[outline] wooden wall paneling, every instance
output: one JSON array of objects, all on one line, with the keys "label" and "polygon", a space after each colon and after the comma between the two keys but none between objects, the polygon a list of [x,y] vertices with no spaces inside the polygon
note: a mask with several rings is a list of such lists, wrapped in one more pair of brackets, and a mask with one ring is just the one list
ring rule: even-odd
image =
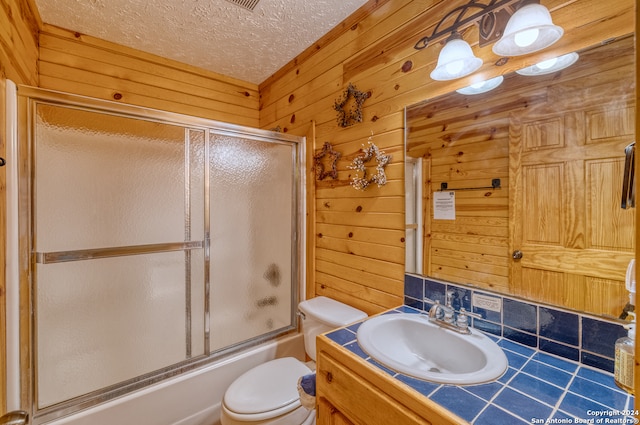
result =
[{"label": "wooden wall paneling", "polygon": [[[332,93],[342,89],[342,83],[341,79],[342,71],[341,66],[335,66],[318,75],[302,87],[291,86],[285,93],[280,93],[281,97],[270,102],[269,87],[260,90],[260,126],[265,129],[279,125],[283,128],[295,128],[297,123],[301,124],[312,119],[319,122],[322,118],[316,115],[319,104],[332,105],[335,100],[333,94],[329,97],[328,91]],[[290,122],[294,114],[296,118],[294,123]]]},{"label": "wooden wall paneling", "polygon": [[[381,276],[393,279],[398,279],[398,274],[402,275],[404,271],[404,265],[355,255],[348,253],[341,252],[320,248],[316,248],[316,252],[317,260],[322,260],[349,267],[361,272],[377,274]],[[392,288],[390,292],[400,294],[404,288]],[[363,279],[359,279],[358,282],[366,283]]]},{"label": "wooden wall paneling", "polygon": [[37,9],[31,0],[6,0],[0,8],[0,77],[10,79],[18,84],[25,84],[38,85],[37,67],[38,51],[38,33],[41,22]]},{"label": "wooden wall paneling", "polygon": [[[0,157],[6,158],[6,125],[4,112],[6,83],[5,79],[9,79],[18,84],[38,85],[37,61],[38,57],[38,33],[41,21],[33,0],[5,0],[0,8],[0,106],[2,113],[0,117]],[[6,263],[6,254],[4,248],[0,252],[0,347],[6,347],[6,283],[5,279]],[[4,231],[6,224],[6,167],[1,167],[0,172],[0,230],[0,245],[6,247],[6,235]],[[5,350],[0,348],[0,412],[0,416],[7,412],[6,393],[6,365]]]},{"label": "wooden wall paneling", "polygon": [[[351,129],[342,129],[337,126],[334,111],[330,110],[324,123],[318,126],[327,133],[327,139],[336,143],[333,147],[344,154],[338,165],[338,181],[319,183],[317,188],[318,254],[324,261],[318,261],[316,293],[331,296],[362,309],[371,315],[402,302],[404,261],[404,200],[402,195],[404,190],[403,176],[404,172],[402,134],[397,125],[402,123],[402,115],[393,118],[397,130],[390,131],[383,120],[372,122],[368,121]],[[373,142],[387,153],[393,155],[393,161],[386,168],[388,184],[380,188],[374,185],[364,191],[357,191],[348,184],[354,171],[347,168],[353,159],[366,144],[372,130],[374,134]],[[326,234],[322,233],[329,225],[334,232]],[[352,262],[353,256],[358,256],[360,261]],[[333,101],[325,105],[330,108]]]},{"label": "wooden wall paneling", "polygon": [[316,223],[317,238],[323,238],[327,237],[337,239],[341,239],[364,243],[379,245],[384,245],[392,247],[403,247],[404,243],[402,239],[402,232],[399,232],[398,229],[388,229],[357,227],[340,224]]},{"label": "wooden wall paneling", "polygon": [[[346,43],[334,44],[337,39],[344,40],[345,34],[352,33],[351,37],[357,37],[362,31],[363,23],[370,19],[372,14],[384,14],[398,6],[394,4],[390,4],[392,0],[377,0],[368,2],[339,24],[332,30],[271,76],[260,85],[260,91],[264,96],[265,103],[261,108],[271,104],[281,97],[281,93],[286,93],[293,87],[303,87],[319,74],[323,74],[325,70],[318,72],[307,72],[314,67],[319,65],[323,62],[312,62],[318,59],[316,53],[320,51],[327,52],[333,47],[337,50],[323,56],[332,57],[340,52]],[[336,56],[337,60],[330,67],[345,60],[342,56]],[[309,66],[306,72],[302,72],[301,65]],[[405,2],[413,0],[402,0]]]},{"label": "wooden wall paneling", "polygon": [[309,129],[306,133],[306,178],[305,182],[306,198],[305,237],[306,237],[305,256],[305,290],[304,299],[314,298],[315,294],[315,272],[316,266],[315,239],[313,236],[316,234],[316,193],[315,189],[316,185],[316,172],[312,164],[314,164],[314,156],[316,153],[316,134],[315,121],[309,122]]},{"label": "wooden wall paneling", "polygon": [[212,119],[236,124],[258,127],[259,121],[257,85],[240,81],[97,39],[48,25],[45,25],[41,34],[40,77],[40,87],[68,92]]},{"label": "wooden wall paneling", "polygon": [[[449,188],[472,188],[480,186],[490,186],[493,178],[501,178],[502,189],[464,190],[456,191],[456,220],[434,220],[431,214],[425,217],[430,229],[425,235],[431,250],[425,253],[426,268],[431,276],[458,282],[472,283],[478,286],[506,292],[509,288],[508,281],[509,263],[506,253],[508,242],[508,119],[504,116],[510,108],[502,108],[498,102],[483,102],[482,106],[473,109],[455,108],[452,104],[450,110],[437,108],[437,114],[425,111],[422,124],[417,118],[421,115],[412,112],[409,146],[420,146],[420,149],[410,149],[412,157],[419,155],[429,158],[432,190],[438,190],[441,182],[447,182]],[[486,122],[477,118],[495,109],[499,118]],[[502,248],[497,255],[492,249],[497,246]],[[457,238],[452,242],[445,236]],[[464,111],[462,117],[455,117]]]},{"label": "wooden wall paneling", "polygon": [[[433,26],[439,18],[438,10],[454,8],[452,2],[434,2],[421,6],[415,0],[394,4],[387,3],[351,27],[351,31],[342,32],[328,43],[319,46],[316,52],[296,61],[261,85],[261,126],[266,127],[276,123],[291,127],[290,117],[314,118],[317,122],[317,138],[331,141],[345,155],[339,165],[339,181],[318,184],[316,193],[318,200],[317,225],[350,227],[359,220],[334,208],[351,208],[359,202],[349,203],[348,199],[369,199],[371,194],[353,192],[348,185],[349,171],[346,167],[359,147],[374,127],[374,141],[380,146],[381,138],[386,151],[399,149],[403,146],[404,138],[395,136],[395,132],[403,128],[402,109],[407,104],[450,91],[467,83],[460,81],[452,83],[438,83],[430,81],[427,76],[437,57],[440,48],[434,47],[418,53],[413,47],[415,40],[405,45],[420,26]],[[490,195],[490,208],[483,208],[481,196],[460,196],[462,218],[478,217],[477,224],[463,223],[461,233],[476,231],[492,220],[503,219],[497,226],[487,226],[487,237],[499,238],[497,247],[502,258],[509,258],[504,235],[506,231],[508,172],[507,128],[503,124],[502,131],[494,129],[483,135],[471,136],[450,147],[451,152],[463,145],[466,150],[461,156],[432,166],[440,172],[432,177],[466,184],[481,179],[490,181],[492,174],[503,179],[503,192]],[[342,93],[347,82],[353,82],[362,91],[370,90],[372,95],[364,104],[363,123],[344,129],[337,125],[332,104]],[[611,28],[607,20],[617,20],[618,27],[612,34],[628,34],[628,20],[623,16],[631,7],[628,1],[616,1],[605,14],[607,18],[588,16],[584,11],[592,7],[582,3],[579,18],[567,24],[570,29],[589,24],[594,28]],[[496,74],[525,65],[511,60],[507,67],[495,68],[492,60],[485,60],[486,64],[481,75]],[[554,53],[586,46],[591,41],[575,36],[567,39]],[[382,198],[403,197],[402,183],[390,182],[378,196]],[[351,241],[325,241],[317,255],[329,254],[331,248],[346,251]],[[571,5],[560,1],[547,2],[555,15],[571,16]],[[345,265],[358,269],[352,262],[355,255],[336,255],[335,261],[349,261]],[[377,230],[380,222],[372,218],[360,223],[367,229]],[[495,273],[504,274],[505,267],[502,259],[502,265],[486,265]],[[505,278],[496,282],[487,277],[486,284],[508,286]],[[477,51],[490,58],[489,49],[474,47]],[[322,206],[335,200],[333,212]],[[473,146],[480,141],[486,146]],[[528,57],[528,61],[535,62],[536,58]],[[398,213],[399,224],[404,218]],[[476,29],[470,28],[470,38]],[[491,252],[491,247],[482,247]],[[474,161],[472,153],[478,156]],[[396,214],[390,210],[386,214]],[[390,252],[389,257],[397,255]]]},{"label": "wooden wall paneling", "polygon": [[[248,96],[257,106],[258,94],[255,85],[211,72],[135,50],[50,25],[46,25],[40,36],[41,59],[46,62],[56,63],[71,68],[83,65],[82,69],[86,69],[95,72],[100,72],[100,66],[117,64],[115,75],[135,81],[147,81],[152,85],[161,87],[169,86],[175,91],[191,94],[197,94],[200,87],[205,95],[230,104],[246,105]],[[145,72],[141,71],[148,63],[152,68]]]},{"label": "wooden wall paneling", "polygon": [[[409,19],[419,11],[423,10],[425,6],[405,1],[406,7],[400,3],[402,13],[389,10],[390,4],[383,5],[374,16],[380,18],[380,22],[370,23],[375,17],[370,16],[355,26],[352,32],[344,35],[325,48],[322,53],[311,58],[305,63],[299,64],[294,72],[280,78],[287,83],[283,89],[284,93],[275,89],[281,82],[273,82],[271,86],[264,83],[260,86],[262,98],[261,107],[261,117],[268,117],[273,115],[274,104],[289,98],[291,92],[296,100],[301,98],[296,87],[301,84],[304,88],[310,71],[313,76],[321,75],[336,67],[342,68],[342,63],[361,49],[363,44],[374,42],[385,37],[386,33],[397,28],[401,19]],[[333,115],[331,108],[332,103],[341,93],[347,82],[341,70],[338,82],[339,86],[331,85],[334,93],[321,101],[327,101],[328,112]],[[365,91],[370,89],[365,81],[364,83],[356,83],[359,89]],[[397,112],[402,110],[403,105],[395,105],[390,111]],[[327,91],[315,91],[314,96],[318,97],[326,95]],[[317,123],[330,122],[330,118],[324,120],[316,116]],[[377,79],[376,84],[380,85],[385,79]],[[270,125],[261,120],[262,127]],[[286,112],[279,108],[278,112],[284,115]],[[291,104],[290,110],[294,109],[297,105]],[[382,114],[378,114],[376,119],[380,119]],[[278,102],[276,92],[281,98]],[[372,104],[371,99],[366,104]]]},{"label": "wooden wall paneling", "polygon": [[[531,55],[523,58],[511,58],[507,64],[501,67],[493,66],[499,58],[492,53],[490,47],[481,48],[477,47],[477,29],[472,27],[469,34],[465,34],[465,38],[473,45],[476,55],[484,59],[485,65],[471,77],[450,82],[433,82],[428,77],[429,71],[435,66],[440,48],[438,45],[418,52],[413,49],[416,40],[409,44],[403,52],[387,51],[380,53],[379,63],[395,66],[395,72],[384,79],[378,77],[378,81],[394,80],[398,87],[396,95],[400,97],[405,105],[446,93],[469,84],[471,79],[487,78],[506,73],[532,64],[540,60]],[[607,37],[615,37],[625,35],[631,32],[628,15],[632,8],[628,0],[621,0],[611,5],[616,11],[608,10],[606,14],[609,18],[598,21],[598,29],[590,23],[594,17],[582,12],[577,20],[572,17],[571,5],[565,3],[553,2],[558,8],[554,13],[554,22],[557,14],[562,15],[564,20],[568,21],[564,27],[566,33],[579,32],[580,36],[574,36],[570,38],[568,34],[552,48],[545,50],[544,55],[548,57],[581,49],[599,43],[591,38],[592,34],[587,37],[582,37],[583,26],[590,26],[597,32],[607,30]],[[381,65],[368,68],[357,76],[357,80],[363,80],[370,73],[379,71]],[[410,72],[404,73],[398,72],[409,59],[413,64]],[[581,10],[592,10],[594,0],[581,2]],[[425,12],[435,24],[441,15],[435,14],[429,8]],[[617,24],[616,30],[611,30],[608,20],[615,20]],[[452,2],[447,10],[452,9],[457,3]],[[429,35],[429,30],[425,29],[423,35]],[[602,11],[602,5],[596,8]],[[596,37],[603,37],[601,32]],[[354,61],[359,57],[354,55]],[[418,74],[422,78],[415,78]]]},{"label": "wooden wall paneling", "polygon": [[432,165],[429,157],[423,157],[422,164],[422,178],[423,182],[422,193],[422,221],[423,225],[422,266],[422,273],[429,276],[432,275],[432,269],[430,259],[432,247],[432,240],[431,236],[433,232],[432,225],[432,220],[427,220],[424,218],[432,216],[432,195],[434,186],[432,182]]}]

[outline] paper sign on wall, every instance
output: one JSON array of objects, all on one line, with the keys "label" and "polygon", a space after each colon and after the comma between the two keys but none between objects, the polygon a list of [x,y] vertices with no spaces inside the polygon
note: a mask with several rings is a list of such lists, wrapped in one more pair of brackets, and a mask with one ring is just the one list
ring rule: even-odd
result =
[{"label": "paper sign on wall", "polygon": [[433,193],[434,207],[434,219],[439,220],[455,220],[456,216],[455,205],[455,192],[451,191],[439,191]]}]

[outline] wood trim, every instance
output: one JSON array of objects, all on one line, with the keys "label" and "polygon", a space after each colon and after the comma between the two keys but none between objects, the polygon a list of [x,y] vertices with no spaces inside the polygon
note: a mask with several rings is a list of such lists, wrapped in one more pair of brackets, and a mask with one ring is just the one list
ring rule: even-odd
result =
[{"label": "wood trim", "polygon": [[315,297],[316,243],[315,245],[316,223],[316,204],[315,200],[316,196],[315,175],[315,171],[312,167],[316,146],[315,121],[312,121],[306,136],[306,162],[307,166],[306,173],[306,205],[306,265],[305,288],[305,299],[309,299]]},{"label": "wood trim", "polygon": [[[0,244],[3,248],[0,253],[0,322],[3,326],[0,326],[0,358],[0,387],[4,389],[0,393],[0,416],[7,412],[6,398],[6,353],[5,349],[6,345],[6,282],[5,278],[6,274],[6,260],[5,256],[6,238],[6,206],[6,167],[0,167]],[[6,100],[6,80],[0,78],[0,104],[3,112],[0,116],[0,157],[6,158],[6,145],[5,141],[6,127],[6,119],[4,111],[4,107]]]}]

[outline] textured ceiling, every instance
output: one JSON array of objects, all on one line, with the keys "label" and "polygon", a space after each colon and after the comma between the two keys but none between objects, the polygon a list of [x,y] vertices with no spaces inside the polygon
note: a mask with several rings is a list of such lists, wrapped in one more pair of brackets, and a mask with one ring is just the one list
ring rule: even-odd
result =
[{"label": "textured ceiling", "polygon": [[365,3],[368,0],[260,0],[254,10],[250,11],[227,0],[35,0],[43,22],[192,65],[252,83],[259,84],[320,38]]}]

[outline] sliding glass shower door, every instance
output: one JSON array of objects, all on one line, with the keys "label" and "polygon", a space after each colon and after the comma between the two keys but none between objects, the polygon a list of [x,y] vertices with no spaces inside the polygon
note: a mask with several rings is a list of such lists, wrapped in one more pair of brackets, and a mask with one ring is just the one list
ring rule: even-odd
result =
[{"label": "sliding glass shower door", "polygon": [[237,138],[223,135],[212,135],[210,140],[211,246],[211,308],[212,314],[210,347],[212,351],[232,346],[246,340],[288,325],[291,320],[290,313],[293,309],[291,294],[292,280],[291,270],[295,269],[294,247],[291,242],[296,239],[295,216],[295,176],[290,167],[284,166],[294,161],[290,144],[272,143],[244,139],[240,142]]},{"label": "sliding glass shower door", "polygon": [[295,138],[136,108],[116,107],[101,101],[81,101],[69,95],[60,100],[53,94],[31,88],[21,102],[30,124],[23,132],[30,135],[25,153],[29,171],[25,174],[30,194],[25,213],[30,215],[31,278],[34,412],[44,420],[116,396],[196,366],[242,346],[295,328],[294,308],[300,276],[299,256],[300,196],[299,170],[302,144]]},{"label": "sliding glass shower door", "polygon": [[[188,321],[187,291],[194,273],[203,268],[203,228],[190,229],[190,207],[204,209],[202,188],[191,191],[186,179],[203,175],[203,160],[186,153],[199,148],[185,141],[185,130],[177,126],[46,104],[37,104],[35,110],[33,207],[34,211],[33,251],[37,253],[34,283],[36,323],[38,407],[43,408],[183,361],[187,358],[188,334],[203,334],[202,321]],[[203,293],[204,281],[190,291]]]}]

